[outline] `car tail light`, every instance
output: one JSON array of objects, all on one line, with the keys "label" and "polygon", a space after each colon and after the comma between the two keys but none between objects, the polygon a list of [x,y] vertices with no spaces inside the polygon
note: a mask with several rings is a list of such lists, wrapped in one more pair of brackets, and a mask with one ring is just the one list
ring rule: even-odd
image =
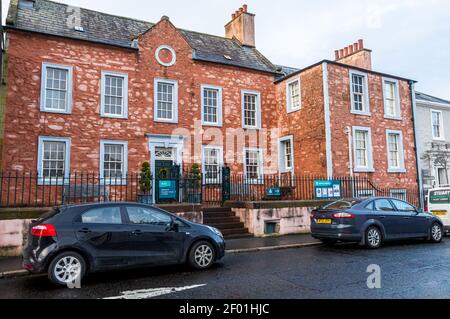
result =
[{"label": "car tail light", "polygon": [[32,227],[31,232],[33,236],[40,237],[56,237],[56,230],[54,226],[55,225],[47,224],[41,224],[43,225],[39,225]]},{"label": "car tail light", "polygon": [[344,212],[339,212],[334,214],[333,213],[333,217],[337,219],[351,219],[355,217],[356,216],[350,213]]}]

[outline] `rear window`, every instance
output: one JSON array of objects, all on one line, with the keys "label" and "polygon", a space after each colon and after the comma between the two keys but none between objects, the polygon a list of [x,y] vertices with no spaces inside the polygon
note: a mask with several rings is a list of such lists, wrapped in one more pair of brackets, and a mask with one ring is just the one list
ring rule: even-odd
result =
[{"label": "rear window", "polygon": [[438,190],[430,191],[429,200],[431,204],[450,204],[450,189],[441,189],[443,190]]},{"label": "rear window", "polygon": [[361,202],[362,201],[356,200],[350,200],[352,201],[344,200],[339,200],[341,201],[337,201],[323,207],[323,209],[335,210],[342,209],[348,209],[353,207]]},{"label": "rear window", "polygon": [[56,207],[50,211],[41,215],[41,216],[36,220],[40,222],[48,219],[55,216],[61,212],[61,209]]}]

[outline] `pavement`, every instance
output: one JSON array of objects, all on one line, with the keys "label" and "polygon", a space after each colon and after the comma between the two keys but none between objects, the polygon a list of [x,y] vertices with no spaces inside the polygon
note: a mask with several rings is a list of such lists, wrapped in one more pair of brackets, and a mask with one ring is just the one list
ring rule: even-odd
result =
[{"label": "pavement", "polygon": [[[228,254],[270,250],[307,247],[312,245],[316,245],[320,244],[320,241],[314,239],[308,234],[300,234],[296,235],[279,236],[260,238],[248,238],[227,240],[227,252]],[[22,261],[21,257],[0,257],[0,278],[5,277],[23,276],[29,273],[27,271],[22,269],[21,265]]]},{"label": "pavement", "polygon": [[[143,299],[286,299],[401,299],[418,298],[433,299],[450,298],[450,238],[446,238],[441,244],[433,244],[423,241],[410,241],[386,244],[380,250],[368,250],[356,244],[339,244],[331,247],[319,245],[297,249],[274,250],[246,253],[229,254],[212,268],[206,271],[194,271],[183,266],[165,267],[97,274],[93,274],[83,280],[81,289],[58,288],[50,284],[46,276],[31,276],[0,279],[0,299],[18,298],[23,299],[116,299],[120,298]],[[368,283],[377,283],[378,287],[368,286]]]}]

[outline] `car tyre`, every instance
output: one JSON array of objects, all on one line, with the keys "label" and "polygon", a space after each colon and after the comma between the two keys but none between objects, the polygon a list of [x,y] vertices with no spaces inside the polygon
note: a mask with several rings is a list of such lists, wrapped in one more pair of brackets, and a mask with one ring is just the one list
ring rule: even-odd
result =
[{"label": "car tyre", "polygon": [[365,244],[367,248],[372,249],[377,249],[381,247],[382,241],[382,235],[380,229],[377,227],[372,226],[367,229],[365,235]]},{"label": "car tyre", "polygon": [[438,223],[433,223],[430,229],[430,239],[432,243],[438,243],[442,242],[443,238],[443,227]]},{"label": "car tyre", "polygon": [[61,286],[66,286],[79,284],[84,277],[86,272],[86,263],[83,257],[79,254],[75,252],[63,252],[52,259],[52,260],[48,268],[48,277],[50,281],[56,285]]},{"label": "car tyre", "polygon": [[212,244],[206,241],[199,241],[193,245],[189,253],[189,257],[188,262],[190,266],[196,269],[200,270],[204,270],[210,268],[214,264],[215,260],[216,253],[214,248]]}]

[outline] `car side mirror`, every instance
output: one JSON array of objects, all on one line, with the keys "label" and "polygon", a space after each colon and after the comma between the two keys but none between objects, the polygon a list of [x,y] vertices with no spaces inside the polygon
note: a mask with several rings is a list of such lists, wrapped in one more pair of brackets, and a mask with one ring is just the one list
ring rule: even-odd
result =
[{"label": "car side mirror", "polygon": [[177,221],[174,219],[172,219],[172,223],[171,221],[169,228],[169,231],[175,232],[179,232],[179,224],[175,222]]}]

